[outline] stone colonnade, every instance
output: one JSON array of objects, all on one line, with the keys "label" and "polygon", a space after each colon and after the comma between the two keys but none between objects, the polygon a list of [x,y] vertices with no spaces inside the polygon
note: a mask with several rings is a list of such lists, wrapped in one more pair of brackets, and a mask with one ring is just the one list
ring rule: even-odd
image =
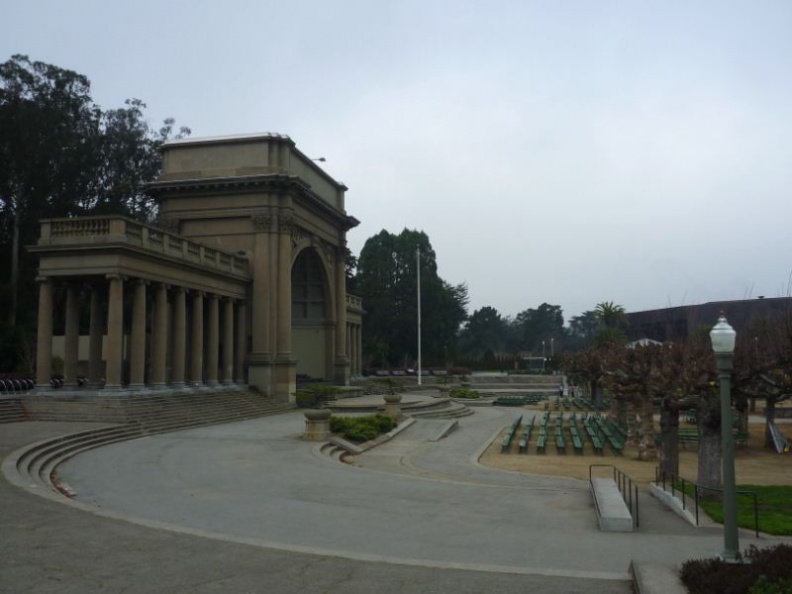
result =
[{"label": "stone colonnade", "polygon": [[[191,288],[110,274],[101,281],[93,281],[88,286],[86,280],[44,276],[39,279],[38,333],[36,382],[38,387],[49,388],[52,368],[54,282],[64,283],[66,292],[64,352],[64,387],[76,387],[78,382],[80,310],[79,298],[81,287],[90,286],[90,308],[88,362],[88,382],[109,389],[174,388],[245,384],[247,303],[243,300]],[[125,332],[124,310],[131,310],[128,336]]]},{"label": "stone colonnade", "polygon": [[362,375],[362,368],[361,364],[362,358],[362,325],[357,322],[351,322],[347,321],[347,356],[350,367],[350,376],[354,377],[358,377]]}]

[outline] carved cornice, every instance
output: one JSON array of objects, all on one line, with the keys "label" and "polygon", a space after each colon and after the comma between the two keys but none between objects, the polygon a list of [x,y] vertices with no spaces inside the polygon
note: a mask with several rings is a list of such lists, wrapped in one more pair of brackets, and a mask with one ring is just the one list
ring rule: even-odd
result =
[{"label": "carved cornice", "polygon": [[308,183],[294,175],[280,174],[241,176],[217,178],[199,178],[152,182],[146,185],[146,193],[155,197],[208,194],[246,192],[290,193],[303,199],[306,203],[327,216],[346,231],[359,225],[359,221],[326,201],[313,191]]}]

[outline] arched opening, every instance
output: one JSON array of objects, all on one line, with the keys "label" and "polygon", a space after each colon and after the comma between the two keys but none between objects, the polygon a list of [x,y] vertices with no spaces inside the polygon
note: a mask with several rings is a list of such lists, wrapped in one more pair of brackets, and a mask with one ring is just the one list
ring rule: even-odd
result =
[{"label": "arched opening", "polygon": [[308,248],[299,253],[292,269],[292,351],[297,361],[296,370],[298,382],[332,378],[332,368],[328,363],[332,337],[332,325],[326,275],[320,258],[314,249]]}]

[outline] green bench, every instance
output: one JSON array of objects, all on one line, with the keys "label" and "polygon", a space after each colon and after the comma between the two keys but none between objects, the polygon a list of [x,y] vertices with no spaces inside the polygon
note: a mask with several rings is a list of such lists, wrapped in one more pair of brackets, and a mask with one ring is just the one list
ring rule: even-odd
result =
[{"label": "green bench", "polygon": [[535,415],[531,420],[530,424],[527,425],[525,430],[518,444],[518,449],[520,453],[527,453],[533,427],[535,420]]},{"label": "green bench", "polygon": [[698,429],[678,429],[678,443],[682,445],[683,449],[686,449],[687,444],[694,444],[698,447],[699,437]]},{"label": "green bench", "polygon": [[566,454],[566,445],[565,440],[563,434],[557,433],[555,437],[557,452],[559,454]]},{"label": "green bench", "polygon": [[541,453],[544,454],[546,445],[547,438],[547,434],[541,431],[537,441],[537,453]]},{"label": "green bench", "polygon": [[590,437],[595,454],[604,455],[603,448],[603,444],[601,440],[598,436],[594,435],[590,435]]},{"label": "green bench", "polygon": [[516,433],[522,421],[522,415],[520,415],[512,424],[509,430],[502,440],[502,453],[508,451]]}]

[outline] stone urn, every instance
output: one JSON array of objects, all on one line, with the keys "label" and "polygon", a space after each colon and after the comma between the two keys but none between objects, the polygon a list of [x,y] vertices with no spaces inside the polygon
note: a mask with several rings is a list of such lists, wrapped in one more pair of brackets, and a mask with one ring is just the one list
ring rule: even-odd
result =
[{"label": "stone urn", "polygon": [[401,410],[400,403],[403,397],[399,394],[386,394],[383,396],[385,403],[385,415],[397,419],[401,418]]},{"label": "stone urn", "polygon": [[332,411],[328,409],[308,409],[303,412],[305,419],[305,431],[303,436],[306,441],[322,441],[328,438],[330,434],[329,420]]},{"label": "stone urn", "polygon": [[302,412],[308,421],[315,421],[328,420],[331,415],[331,410],[327,409],[308,409]]}]

